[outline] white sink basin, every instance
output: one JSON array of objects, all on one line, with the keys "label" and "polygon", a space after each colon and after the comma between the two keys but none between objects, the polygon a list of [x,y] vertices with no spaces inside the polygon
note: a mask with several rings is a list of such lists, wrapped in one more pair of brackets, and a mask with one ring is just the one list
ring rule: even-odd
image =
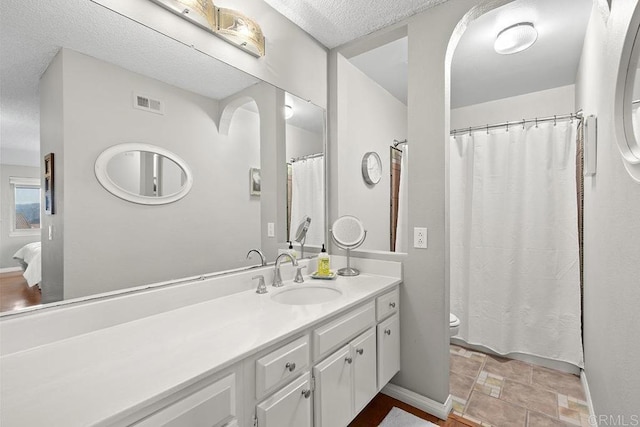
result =
[{"label": "white sink basin", "polygon": [[278,303],[292,305],[305,305],[318,304],[330,301],[341,296],[342,292],[338,289],[330,287],[317,285],[294,285],[278,291],[271,296],[271,299]]}]

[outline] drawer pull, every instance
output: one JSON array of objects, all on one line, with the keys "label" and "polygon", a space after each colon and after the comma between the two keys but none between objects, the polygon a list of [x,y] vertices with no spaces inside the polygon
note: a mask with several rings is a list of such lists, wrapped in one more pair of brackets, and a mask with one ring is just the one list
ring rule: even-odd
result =
[{"label": "drawer pull", "polygon": [[295,370],[296,366],[296,364],[294,363],[287,362],[285,366],[289,371],[289,372],[293,372]]},{"label": "drawer pull", "polygon": [[356,353],[360,355],[363,355],[364,351],[364,349],[362,348],[358,349],[356,349]]},{"label": "drawer pull", "polygon": [[311,394],[311,390],[309,389],[304,389],[306,390],[302,390],[302,397],[303,395],[305,399],[309,399],[309,398]]},{"label": "drawer pull", "polygon": [[353,360],[351,357],[346,357],[345,360],[348,364],[351,364]]},{"label": "drawer pull", "polygon": [[384,332],[385,334],[390,336],[391,334],[391,330],[389,329],[385,329]]},{"label": "drawer pull", "polygon": [[394,302],[390,302],[389,305],[389,307],[393,309],[394,308],[396,307],[396,303]]}]

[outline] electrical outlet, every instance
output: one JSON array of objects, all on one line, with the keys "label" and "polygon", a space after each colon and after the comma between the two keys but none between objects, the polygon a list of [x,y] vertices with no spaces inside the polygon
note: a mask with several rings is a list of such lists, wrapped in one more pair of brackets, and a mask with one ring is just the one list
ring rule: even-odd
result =
[{"label": "electrical outlet", "polygon": [[423,227],[415,227],[414,230],[414,248],[419,248],[426,249],[427,247],[427,228]]},{"label": "electrical outlet", "polygon": [[271,222],[270,221],[267,225],[267,233],[268,237],[275,237],[275,224]]}]

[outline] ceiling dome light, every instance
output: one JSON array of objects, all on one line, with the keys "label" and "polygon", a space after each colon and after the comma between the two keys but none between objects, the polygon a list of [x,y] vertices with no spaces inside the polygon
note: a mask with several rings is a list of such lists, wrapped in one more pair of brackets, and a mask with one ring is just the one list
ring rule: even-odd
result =
[{"label": "ceiling dome light", "polygon": [[285,119],[290,119],[294,114],[293,108],[289,105],[285,105],[284,110],[284,115]]},{"label": "ceiling dome light", "polygon": [[502,30],[497,37],[494,46],[495,51],[500,54],[511,54],[523,51],[533,45],[537,39],[538,35],[537,31],[532,23],[523,22],[513,25]]}]

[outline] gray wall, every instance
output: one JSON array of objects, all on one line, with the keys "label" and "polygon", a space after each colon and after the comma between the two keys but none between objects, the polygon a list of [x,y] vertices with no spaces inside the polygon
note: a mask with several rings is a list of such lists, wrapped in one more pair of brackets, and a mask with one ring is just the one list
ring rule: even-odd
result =
[{"label": "gray wall", "polygon": [[311,154],[322,153],[324,150],[324,139],[322,134],[315,133],[299,127],[287,124],[286,127],[286,158],[288,162],[292,157],[295,158]]},{"label": "gray wall", "polygon": [[262,29],[266,39],[266,55],[259,59],[242,52],[234,46],[198,28],[192,24],[170,13],[159,13],[157,4],[147,1],[113,0],[93,0],[98,3],[115,10],[165,34],[181,42],[287,91],[324,108],[327,102],[327,63],[326,48],[282,15],[277,12],[264,1],[246,0],[232,0],[219,5],[237,10],[258,22]]},{"label": "gray wall", "polygon": [[[64,299],[73,298],[148,283],[210,272],[248,264],[244,257],[249,247],[260,247],[260,198],[250,197],[248,185],[249,167],[260,167],[260,122],[256,114],[242,109],[236,111],[227,135],[219,135],[216,126],[218,102],[180,89],[68,50],[59,53],[62,58],[63,118],[55,108],[52,113],[64,127],[64,169],[56,171],[56,178],[63,177],[63,196],[58,200],[65,208],[53,217],[64,221],[63,260],[45,264],[42,268],[64,271]],[[121,200],[103,189],[94,176],[94,160],[107,147],[124,142],[144,142],[164,147],[181,157],[192,168],[194,183],[191,192],[178,202],[157,206],[144,206]],[[140,92],[165,102],[165,115],[159,115],[135,109],[132,105],[132,92]],[[61,86],[42,84],[43,99],[49,99],[49,91],[58,92]],[[60,232],[55,232],[53,251],[59,250]],[[49,120],[48,109],[42,108],[43,123]],[[49,139],[43,125],[43,144]],[[57,159],[63,157],[55,150]]]},{"label": "gray wall", "polygon": [[458,129],[489,124],[502,123],[507,121],[514,122],[515,126],[519,120],[565,114],[575,112],[575,85],[570,85],[497,100],[451,110],[451,129]]},{"label": "gray wall", "polygon": [[[341,55],[338,58],[338,127],[338,164],[335,170],[340,184],[338,204],[338,215],[354,215],[361,219],[367,231],[367,236],[361,250],[370,250],[389,251],[390,244],[390,147],[395,139],[402,140],[407,137],[407,106],[397,99],[367,76]],[[373,186],[367,185],[363,179],[361,171],[361,164],[364,154],[370,151],[377,152],[382,162],[382,177],[379,183]]]},{"label": "gray wall", "polygon": [[[411,146],[409,166],[409,204],[408,227],[428,227],[428,250],[410,248],[404,260],[404,282],[401,288],[401,371],[392,379],[393,383],[440,403],[444,403],[449,395],[449,296],[446,179],[446,150],[450,125],[450,60],[458,40],[468,22],[486,11],[509,2],[505,0],[485,1],[477,0],[450,0],[402,22],[348,45],[331,50],[329,58],[329,79],[330,190],[330,221],[335,219],[340,211],[339,199],[342,183],[336,176],[339,165],[338,153],[341,145],[349,142],[338,139],[340,111],[338,78],[338,54],[349,57],[409,34],[409,63],[408,136]],[[400,259],[397,255],[362,254],[390,259]]]},{"label": "gray wall", "polygon": [[600,415],[621,415],[630,423],[631,416],[639,416],[640,400],[640,371],[637,363],[640,352],[640,335],[637,328],[640,323],[640,275],[639,271],[640,247],[640,183],[634,181],[626,172],[617,145],[619,135],[614,128],[613,106],[615,101],[617,69],[620,59],[621,44],[634,9],[639,0],[613,2],[611,16],[607,19],[595,8],[589,24],[576,86],[577,107],[584,109],[585,114],[595,114],[598,120],[597,173],[585,179],[585,224],[584,333],[585,369],[596,413]]},{"label": "gray wall", "polygon": [[[66,174],[65,169],[68,164],[65,160],[63,96],[63,55],[59,53],[53,60],[41,78],[40,87],[40,146],[41,158],[48,153],[54,153],[55,215],[44,215],[41,222],[42,232],[42,304],[63,299],[64,269],[64,223],[66,188],[65,190]],[[48,231],[51,227],[52,239],[48,240]],[[44,165],[42,160],[41,167],[43,171]]]},{"label": "gray wall", "polygon": [[13,207],[13,196],[11,186],[9,182],[9,177],[34,178],[40,178],[40,169],[36,167],[10,165],[2,164],[0,167],[0,197],[0,269],[7,268],[18,268],[20,265],[18,261],[13,259],[13,254],[25,244],[35,242],[40,240],[40,234],[19,236],[14,235],[10,236],[11,224],[11,211]]}]

